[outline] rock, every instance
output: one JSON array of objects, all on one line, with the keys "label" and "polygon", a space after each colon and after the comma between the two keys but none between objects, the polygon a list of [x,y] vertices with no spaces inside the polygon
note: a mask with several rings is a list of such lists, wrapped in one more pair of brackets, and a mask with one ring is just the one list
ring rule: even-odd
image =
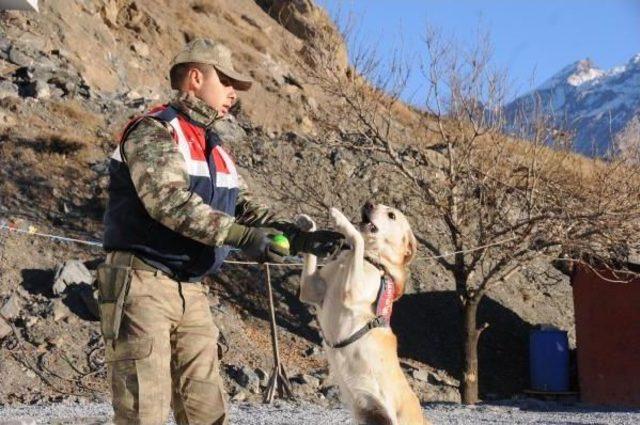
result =
[{"label": "rock", "polygon": [[31,316],[27,318],[25,322],[25,326],[26,328],[30,328],[34,326],[38,323],[39,319],[39,317]]},{"label": "rock", "polygon": [[2,80],[4,81],[0,81],[0,99],[7,98],[19,98],[19,90],[18,86],[7,80]]},{"label": "rock", "polygon": [[268,384],[269,378],[269,374],[264,370],[260,368],[255,368],[255,372],[258,377],[260,381],[260,386],[265,388]]},{"label": "rock", "polygon": [[48,98],[51,96],[51,92],[48,84],[47,83],[40,80],[39,80],[35,82],[34,93],[34,97],[38,99],[43,99]]},{"label": "rock", "polygon": [[149,48],[147,44],[141,41],[136,41],[131,45],[131,49],[136,52],[140,56],[144,58],[148,57],[148,56],[150,52]]},{"label": "rock", "polygon": [[229,373],[230,377],[236,381],[240,386],[254,393],[258,393],[260,385],[260,379],[256,373],[247,366],[237,367],[239,366],[229,365]]},{"label": "rock", "polygon": [[217,120],[214,124],[214,128],[218,134],[221,140],[225,143],[235,144],[242,141],[242,140],[246,139],[247,135],[245,131],[238,123],[236,119],[229,115],[226,119]]},{"label": "rock", "polygon": [[57,267],[55,274],[53,287],[52,288],[54,295],[59,296],[65,292],[68,286],[73,285],[88,284],[86,285],[92,286],[93,278],[90,272],[80,260],[69,260]]},{"label": "rock", "polygon": [[337,387],[332,385],[333,386],[330,386],[324,387],[320,389],[321,393],[325,396],[325,398],[329,400],[336,401],[340,399],[339,391]]},{"label": "rock", "polygon": [[62,320],[70,316],[71,312],[67,306],[63,302],[61,299],[55,299],[51,301],[50,308],[51,313],[55,322]]},{"label": "rock", "polygon": [[316,99],[312,97],[302,96],[302,100],[306,106],[307,106],[313,111],[317,111],[318,107],[318,104]]},{"label": "rock", "polygon": [[9,61],[21,67],[27,67],[33,64],[34,60],[28,56],[20,50],[14,45],[12,45],[9,51],[8,57]]},{"label": "rock", "polygon": [[118,6],[118,2],[114,0],[109,0],[104,2],[103,8],[101,10],[101,14],[104,21],[107,25],[113,28],[117,28],[117,20],[118,14],[120,10]]},{"label": "rock", "polygon": [[231,401],[236,402],[240,402],[246,400],[247,397],[245,392],[244,391],[240,391],[234,395],[231,399]]},{"label": "rock", "polygon": [[12,46],[11,42],[8,38],[4,37],[0,37],[0,58],[6,61],[9,57],[9,52]]},{"label": "rock", "polygon": [[20,304],[16,295],[12,295],[3,305],[0,309],[0,316],[1,316],[8,320],[11,320],[18,316],[20,312]]},{"label": "rock", "polygon": [[312,345],[305,350],[305,355],[309,357],[313,357],[318,355],[321,354],[321,350],[320,346],[316,345]]},{"label": "rock", "polygon": [[[0,110],[0,124],[6,126],[4,127],[9,127],[15,125],[17,122],[16,118],[5,111]],[[5,212],[7,211],[2,211]]]},{"label": "rock", "polygon": [[301,133],[306,134],[315,134],[316,131],[315,126],[313,122],[307,115],[299,117],[296,118],[296,122],[299,126],[298,129]]},{"label": "rock", "polygon": [[422,369],[417,369],[412,371],[412,377],[417,380],[423,382],[428,382],[429,380],[430,373],[426,370]]},{"label": "rock", "polygon": [[316,388],[320,386],[320,379],[314,376],[306,374],[300,374],[290,379],[294,382],[297,382],[301,384],[305,384],[308,385],[313,388]]},{"label": "rock", "polygon": [[0,340],[12,333],[12,329],[8,322],[0,316]]},{"label": "rock", "polygon": [[460,384],[458,381],[448,376],[443,372],[439,371],[438,373],[433,373],[429,374],[429,383],[436,385],[444,385],[457,388]]}]

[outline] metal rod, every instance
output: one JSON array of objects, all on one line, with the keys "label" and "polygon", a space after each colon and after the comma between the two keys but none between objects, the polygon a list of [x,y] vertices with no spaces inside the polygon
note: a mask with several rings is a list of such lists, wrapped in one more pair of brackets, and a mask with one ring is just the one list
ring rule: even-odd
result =
[{"label": "metal rod", "polygon": [[279,350],[279,346],[278,342],[276,322],[275,315],[275,311],[271,281],[270,276],[270,271],[269,264],[265,264],[265,268],[267,284],[269,304],[270,314],[270,322],[272,342],[272,346],[275,363],[275,367],[278,368],[280,364]]},{"label": "metal rod", "polygon": [[283,365],[280,360],[276,321],[275,316],[275,310],[273,298],[273,292],[271,282],[269,264],[265,264],[266,281],[269,301],[271,336],[274,361],[274,366],[268,384],[267,392],[265,393],[264,402],[270,404],[274,399],[276,392],[282,397],[293,398],[293,396],[287,375]]}]

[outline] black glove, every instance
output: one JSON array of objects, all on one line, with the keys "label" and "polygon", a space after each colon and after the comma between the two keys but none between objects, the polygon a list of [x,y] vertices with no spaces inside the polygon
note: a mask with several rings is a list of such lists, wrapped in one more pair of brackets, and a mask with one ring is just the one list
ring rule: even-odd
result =
[{"label": "black glove", "polygon": [[251,227],[233,223],[224,242],[224,243],[241,249],[244,255],[250,259],[261,263],[268,262],[282,263],[285,257],[290,254],[289,250],[281,245],[275,244],[271,237],[283,233],[275,229],[264,227]]},{"label": "black glove", "polygon": [[292,254],[303,253],[307,253],[315,255],[319,257],[327,257],[332,256],[339,252],[345,242],[345,238],[341,233],[328,230],[321,230],[310,232],[299,230],[291,239],[291,250]]},{"label": "black glove", "polygon": [[315,255],[319,257],[328,257],[334,255],[342,249],[346,244],[345,236],[338,232],[327,230],[320,230],[312,232],[301,230],[294,223],[283,220],[268,223],[268,225],[282,232],[290,240],[290,250],[292,255],[296,255],[299,253],[307,253]]}]

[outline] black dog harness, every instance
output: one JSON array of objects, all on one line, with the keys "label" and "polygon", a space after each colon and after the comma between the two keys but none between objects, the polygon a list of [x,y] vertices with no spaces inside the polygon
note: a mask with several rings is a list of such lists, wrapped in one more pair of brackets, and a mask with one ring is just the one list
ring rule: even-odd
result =
[{"label": "black dog harness", "polygon": [[326,344],[331,348],[342,348],[351,344],[361,338],[372,329],[380,327],[389,327],[395,293],[395,283],[383,265],[366,256],[364,259],[376,267],[376,268],[384,273],[380,281],[380,285],[377,297],[374,304],[375,308],[376,317],[349,337],[334,344],[330,343],[324,338]]}]

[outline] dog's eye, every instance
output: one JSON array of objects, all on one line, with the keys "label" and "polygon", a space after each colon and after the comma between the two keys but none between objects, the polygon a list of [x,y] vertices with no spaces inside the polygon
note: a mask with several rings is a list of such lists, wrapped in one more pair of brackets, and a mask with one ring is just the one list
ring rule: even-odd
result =
[{"label": "dog's eye", "polygon": [[395,220],[396,217],[394,213],[393,212],[389,212],[388,215],[388,216],[391,220]]}]

